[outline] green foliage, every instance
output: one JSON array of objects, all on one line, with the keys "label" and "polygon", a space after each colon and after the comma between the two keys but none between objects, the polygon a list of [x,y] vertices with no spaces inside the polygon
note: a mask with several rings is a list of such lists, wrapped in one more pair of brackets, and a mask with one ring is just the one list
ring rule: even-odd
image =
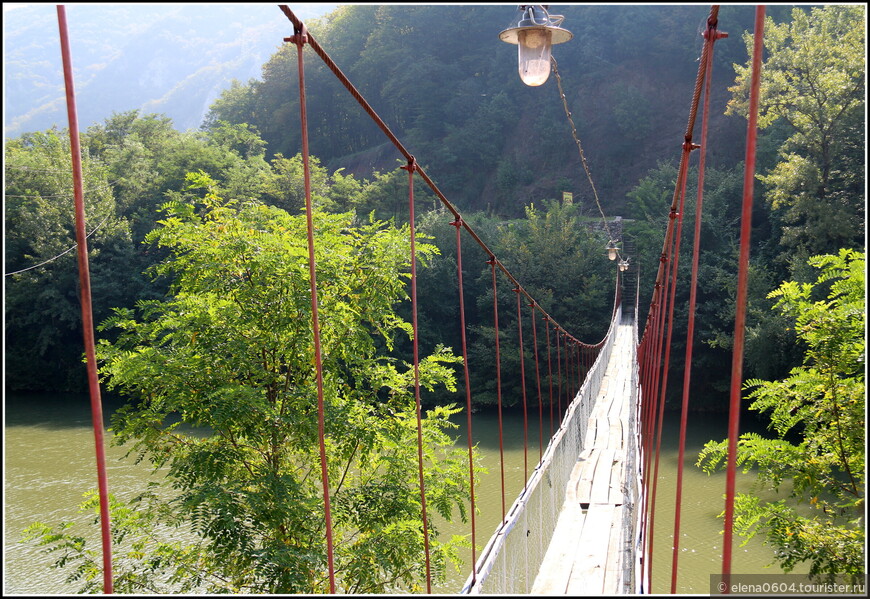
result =
[{"label": "green foliage", "polygon": [[[491,223],[492,233],[486,237],[496,239],[491,247],[501,262],[523,286],[560,325],[588,343],[596,343],[606,335],[615,290],[614,270],[603,249],[606,242],[604,235],[594,233],[580,224],[579,211],[575,205],[561,205],[556,201],[546,201],[541,208],[531,205],[526,208],[524,219]],[[496,393],[492,280],[491,267],[484,263],[480,268],[477,282],[476,309],[479,319],[474,319],[469,350],[476,401],[482,404],[496,404]],[[505,406],[521,406],[522,386],[518,338],[516,298],[512,283],[498,271],[497,275],[503,402]],[[535,382],[532,339],[531,316],[524,300],[522,309],[524,349],[527,391],[533,389]],[[539,317],[537,323],[540,346],[545,347],[545,324]],[[530,403],[538,402],[536,397]]]},{"label": "green foliage", "polygon": [[[169,251],[169,257],[154,267],[153,273],[173,280],[167,299],[140,301],[137,310],[119,309],[101,328],[120,330],[116,343],[102,342],[98,351],[107,387],[129,396],[131,401],[113,416],[114,441],[165,470],[169,500],[137,504],[137,519],[120,522],[143,549],[119,565],[121,591],[173,590],[172,583],[209,592],[314,593],[328,590],[324,519],[318,444],[318,420],[305,219],[262,204],[220,200],[208,175],[190,175],[190,188],[206,191],[196,205],[176,200],[165,205],[166,216],[147,240]],[[418,478],[413,366],[385,354],[396,342],[410,335],[410,325],[396,314],[395,305],[407,297],[408,231],[374,220],[356,225],[352,215],[318,213],[314,215],[324,383],[325,423],[337,581],[340,592],[371,593],[415,589],[423,573],[423,537]],[[465,518],[467,456],[452,445],[450,416],[459,410],[446,405],[427,411],[421,420],[428,508],[448,519]],[[455,388],[452,366],[459,360],[442,346],[420,360],[421,386]],[[192,545],[152,544],[140,517],[169,525],[188,525],[199,539]],[[462,539],[438,540],[435,524],[429,521],[434,576],[442,578]],[[43,527],[33,531],[48,544],[74,550],[61,561],[88,564],[92,557],[71,538]],[[434,246],[422,242],[416,247],[423,263],[436,253]],[[194,426],[195,432],[183,432],[179,424]]]},{"label": "green foliage", "polygon": [[[764,35],[766,57],[762,69],[759,127],[763,129],[784,122],[790,135],[779,148],[779,160],[768,172],[758,176],[765,186],[765,197],[782,223],[781,245],[785,251],[779,260],[789,263],[794,275],[811,255],[833,252],[842,247],[860,248],[862,244],[865,220],[863,190],[865,83],[866,8],[856,5],[834,5],[807,9],[793,8],[790,22],[777,25],[770,18],[766,21]],[[736,65],[737,77],[727,112],[746,115],[751,67]],[[752,35],[744,34],[748,50],[752,48]]]},{"label": "green foliage", "polygon": [[[800,562],[810,562],[810,575],[830,581],[838,573],[856,580],[864,576],[865,435],[865,254],[843,249],[838,255],[816,256],[808,262],[819,273],[814,284],[787,281],[769,295],[777,300],[776,307],[793,323],[797,336],[805,348],[803,365],[793,369],[788,377],[779,381],[748,380],[750,409],[769,414],[774,440],[755,434],[742,434],[738,444],[738,465],[755,469],[759,484],[779,490],[790,481],[789,498],[809,502],[812,514],[804,515],[786,500],[766,503],[751,495],[739,495],[735,505],[735,530],[748,538],[763,532],[767,543],[775,548],[777,560],[787,572]],[[707,443],[697,462],[709,473],[723,466],[727,453],[727,441]]]},{"label": "green foliage", "polygon": [[[260,150],[262,142],[247,126],[219,124],[211,137],[201,133],[181,133],[173,129],[169,118],[132,111],[114,115],[81,134],[85,200],[93,302],[97,322],[109,316],[111,306],[133,306],[137,299],[161,296],[164,291],[163,281],[148,281],[141,273],[161,257],[163,251],[140,246],[147,231],[154,227],[159,206],[184,186],[187,171],[202,171],[219,179],[237,197],[261,198],[263,181],[270,172]],[[6,277],[7,388],[17,390],[80,390],[85,388],[84,368],[81,363],[82,337],[75,251],[67,251],[75,246],[71,165],[67,132],[50,129],[8,140],[5,149],[5,265],[7,274],[48,262],[40,267]]]},{"label": "green foliage", "polygon": [[[735,306],[740,217],[740,205],[733,200],[742,194],[743,180],[742,166],[731,168],[706,168],[703,201],[695,321],[696,340],[693,351],[692,408],[699,410],[720,410],[722,394],[727,393]],[[767,241],[769,225],[762,210],[753,219],[753,245],[748,298],[747,373],[753,376],[776,376],[794,364],[793,338],[779,320],[769,315],[772,302],[766,298],[776,278],[763,254]],[[631,261],[640,269],[641,288],[639,324],[645,323],[656,275],[658,271],[670,209],[673,200],[678,168],[673,164],[661,163],[658,168],[648,173],[629,194],[632,221],[625,224],[625,234],[635,241],[638,256]],[[675,316],[672,340],[672,354],[681,355],[685,350],[696,207],[694,202],[698,175],[696,169],[690,169],[688,175],[674,312]],[[684,364],[682,360],[672,361],[667,401],[679,402]]]},{"label": "green foliage", "polygon": [[[78,390],[85,380],[82,356],[81,308],[79,297],[73,190],[69,138],[65,131],[51,130],[23,135],[5,144],[4,244],[5,248],[4,307],[5,313],[5,381],[8,388],[23,390]],[[85,155],[83,159],[83,180],[87,241],[96,319],[108,317],[110,302],[123,305],[142,288],[136,270],[125,270],[136,263],[128,222],[118,213],[106,167],[101,161]]]},{"label": "green foliage", "polygon": [[[516,75],[516,48],[497,40],[498,30],[510,26],[514,11],[501,6],[471,5],[352,5],[340,7],[308,28],[324,49],[403,143],[428,166],[452,201],[468,210],[488,210],[487,206],[508,217],[522,217],[524,205],[562,191],[554,186],[561,176],[586,184],[553,77],[543,88],[526,88]],[[612,214],[620,214],[626,191],[673,146],[681,141],[686,108],[701,47],[697,27],[710,11],[702,6],[616,6],[570,5],[559,9],[575,39],[555,51],[567,96],[596,177],[597,187]],[[381,150],[383,135],[320,60],[306,57],[305,78],[308,109],[311,151],[332,169],[342,166],[365,179],[391,168],[396,153]],[[248,123],[260,131],[270,154],[293,155],[299,145],[300,130],[286,125],[299,117],[296,47],[287,44],[270,57],[259,79],[231,85],[212,105],[206,122]],[[751,12],[734,10],[727,21],[733,36],[751,23]],[[743,135],[742,126],[718,114],[718,135]],[[517,165],[517,182],[505,170],[508,163]],[[729,144],[721,146],[730,156],[740,156]]]},{"label": "green foliage", "polygon": [[[116,592],[159,594],[169,588],[178,593],[195,592],[206,580],[209,566],[202,550],[202,542],[187,544],[178,538],[196,538],[161,500],[160,496],[151,489],[125,503],[110,495],[109,500],[110,519],[112,526],[113,558],[113,584]],[[50,554],[57,554],[54,567],[71,569],[66,582],[81,584],[81,592],[98,593],[102,591],[102,551],[88,548],[86,538],[80,535],[77,525],[70,521],[54,527],[38,522],[28,527],[23,534],[23,541],[34,542]],[[99,498],[96,491],[88,491],[78,511],[82,516],[90,514],[89,523],[93,526],[99,525]]]}]

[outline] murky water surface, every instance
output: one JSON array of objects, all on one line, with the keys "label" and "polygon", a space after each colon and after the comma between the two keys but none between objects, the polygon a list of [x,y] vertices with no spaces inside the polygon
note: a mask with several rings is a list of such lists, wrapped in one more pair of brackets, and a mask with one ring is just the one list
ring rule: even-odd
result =
[{"label": "murky water surface", "polygon": [[[88,396],[12,396],[6,396],[4,450],[4,592],[8,594],[61,594],[77,592],[77,585],[65,583],[66,572],[51,568],[52,559],[33,544],[20,544],[22,530],[35,521],[53,524],[77,518],[77,509],[86,491],[97,487],[93,440]],[[693,415],[689,428],[685,462],[678,587],[678,593],[709,594],[709,574],[721,571],[722,521],[717,516],[723,508],[724,475],[707,476],[693,465],[698,453],[706,440],[725,438],[726,424],[722,416],[705,417]],[[675,486],[677,463],[677,423],[668,419],[660,461],[653,563],[653,592],[666,594],[670,590]],[[477,475],[481,484],[475,497],[480,511],[476,521],[477,544],[483,546],[501,520],[500,457],[497,414],[474,414],[472,426],[474,441],[479,444],[489,474]],[[503,415],[506,497],[507,509],[524,485],[523,414],[507,413]],[[107,446],[107,460],[110,491],[121,497],[129,497],[142,490],[151,477],[148,465],[122,459],[125,449]],[[780,573],[779,567],[764,567],[772,562],[772,551],[756,538],[742,548],[737,541],[733,551],[733,573]],[[529,447],[526,459],[530,473],[539,457],[538,414],[530,413],[527,424]],[[441,593],[454,593],[463,586],[469,571],[466,567],[461,573],[452,573],[446,585],[432,590]],[[445,534],[470,534],[470,525],[452,525],[442,528]],[[739,491],[751,491],[754,477],[738,476]],[[465,447],[465,416],[461,416],[458,443]],[[545,413],[544,436],[549,437],[550,418]],[[99,531],[94,526],[92,543],[99,548]],[[107,401],[105,420],[117,404]],[[470,560],[470,550],[463,557]]]}]

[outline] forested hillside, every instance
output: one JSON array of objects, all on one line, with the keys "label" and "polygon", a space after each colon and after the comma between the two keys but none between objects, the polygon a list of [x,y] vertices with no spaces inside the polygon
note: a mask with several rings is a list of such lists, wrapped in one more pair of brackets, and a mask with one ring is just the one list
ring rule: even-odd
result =
[{"label": "forested hillside", "polygon": [[[581,338],[596,341],[603,333],[615,275],[602,250],[607,240],[582,225],[599,218],[553,75],[543,87],[526,88],[516,75],[516,48],[498,41],[498,32],[509,25],[514,7],[483,5],[348,5],[311,24],[312,34],[513,272],[520,276],[549,312]],[[768,378],[787,372],[799,359],[794,333],[766,296],[785,279],[807,277],[806,257],[864,247],[864,6],[801,7],[771,6],[755,205],[747,375]],[[297,215],[303,206],[295,49],[287,45],[268,59],[259,78],[235,83],[215,100],[200,131],[179,131],[168,116],[137,111],[109,114],[82,133],[97,322],[107,319],[113,307],[133,308],[139,300],[163,298],[172,281],[143,273],[168,256],[145,238],[167,214],[160,209],[169,200],[201,207],[207,179],[212,192],[228,200],[261,202]],[[709,6],[587,6],[556,7],[575,39],[553,50],[568,104],[606,214],[630,219],[625,234],[636,242],[642,294],[658,262]],[[7,139],[5,154],[6,388],[14,390],[81,389],[83,382],[74,253],[53,259],[74,244],[67,133],[59,128]],[[697,371],[692,382],[706,392],[697,407],[714,409],[727,382],[734,293],[745,143],[745,31],[753,26],[751,6],[722,6],[719,27],[730,36],[716,43],[698,316]],[[312,52],[306,68],[315,203],[322,212],[353,212],[362,223],[368,215],[400,225],[407,220],[406,173],[399,169],[398,154]],[[458,343],[450,302],[436,299],[455,292],[455,257],[446,241],[453,230],[430,194],[418,190],[419,227],[440,250],[421,273],[421,324],[427,351]],[[492,363],[485,257],[469,253],[469,301],[473,360]],[[688,292],[678,289],[678,323],[683,322]],[[574,206],[559,204],[565,191],[574,193]],[[505,372],[512,372],[517,356],[506,356]],[[476,401],[494,401],[485,388]],[[692,249],[689,226],[682,248]],[[519,385],[516,375],[505,388]]]},{"label": "forested hillside", "polygon": [[[180,130],[198,128],[209,105],[235,77],[244,80],[258,75],[262,63],[277,49],[288,28],[277,5],[219,3],[208,5],[181,3],[108,3],[98,4],[74,3],[67,6],[71,50],[75,72],[80,124],[85,127],[102,121],[112,113],[135,109],[166,114]],[[3,3],[4,65],[4,133],[7,137],[66,123],[63,81],[55,4],[45,3],[17,4]],[[319,16],[336,5],[298,5],[299,15],[307,19]]]},{"label": "forested hillside", "polygon": [[[591,191],[582,170],[554,77],[540,88],[527,88],[516,75],[516,48],[498,41],[498,33],[509,25],[514,11],[502,6],[393,6],[361,5],[342,7],[311,28],[318,41],[407,146],[436,177],[440,187],[461,206],[510,217],[522,215],[523,206],[536,199],[558,197],[569,190],[591,203]],[[671,160],[683,138],[708,6],[587,6],[573,5],[552,8],[565,16],[565,26],[574,33],[574,40],[553,50],[563,84],[598,190],[612,215],[626,212],[625,194],[661,160]],[[330,170],[340,167],[366,177],[374,170],[392,170],[397,157],[360,108],[318,60],[311,60],[307,72],[307,96],[311,106],[312,150]],[[271,152],[294,153],[300,141],[293,117],[298,113],[294,49],[287,45],[263,67],[262,79],[232,86],[214,105],[207,121],[247,122],[257,128]],[[711,122],[717,141],[709,160],[715,164],[733,164],[742,158],[743,122],[723,116],[732,63],[742,61],[746,52],[738,37],[751,23],[751,10],[725,6],[720,13],[721,26],[735,35],[717,48],[715,71],[722,77],[714,98],[719,107]]]}]

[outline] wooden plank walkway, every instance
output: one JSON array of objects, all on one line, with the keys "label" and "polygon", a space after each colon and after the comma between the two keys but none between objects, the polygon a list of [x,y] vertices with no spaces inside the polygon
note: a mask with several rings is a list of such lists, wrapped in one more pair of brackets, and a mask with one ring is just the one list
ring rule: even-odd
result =
[{"label": "wooden plank walkway", "polygon": [[608,595],[619,594],[625,570],[634,566],[623,562],[622,540],[623,520],[631,516],[624,505],[627,486],[626,457],[629,429],[631,371],[635,360],[631,324],[620,324],[611,356],[594,406],[588,421],[584,449],[578,457],[566,490],[566,497],[550,544],[530,594],[555,595]]}]

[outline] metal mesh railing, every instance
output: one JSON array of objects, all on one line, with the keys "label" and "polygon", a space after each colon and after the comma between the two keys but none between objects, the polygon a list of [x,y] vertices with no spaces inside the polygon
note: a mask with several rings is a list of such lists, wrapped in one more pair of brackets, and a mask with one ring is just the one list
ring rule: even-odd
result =
[{"label": "metal mesh railing", "polygon": [[573,468],[584,446],[587,424],[599,392],[610,357],[618,325],[621,321],[621,306],[614,311],[610,327],[600,352],[573,401],[567,409],[559,429],[552,437],[541,459],[524,488],[483,550],[475,566],[475,570],[461,590],[461,594],[529,594],[554,533]]}]

